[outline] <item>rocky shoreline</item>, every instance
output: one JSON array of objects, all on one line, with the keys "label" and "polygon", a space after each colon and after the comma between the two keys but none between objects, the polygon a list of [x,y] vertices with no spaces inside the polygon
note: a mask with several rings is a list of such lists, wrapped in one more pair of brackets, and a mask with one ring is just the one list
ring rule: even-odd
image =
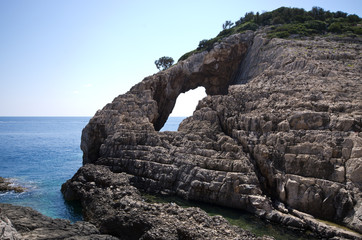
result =
[{"label": "rocky shoreline", "polygon": [[[362,40],[356,39],[352,42],[327,38],[320,38],[300,40],[268,39],[262,31],[247,33],[232,35],[215,44],[211,50],[195,54],[167,70],[146,78],[125,94],[116,97],[112,103],[108,104],[93,117],[82,132],[83,165],[93,164],[104,166],[110,170],[109,174],[127,174],[132,185],[145,192],[175,195],[184,198],[245,210],[267,220],[304,231],[311,231],[323,238],[335,238],[360,239],[362,231],[362,167],[362,101],[361,97],[362,87],[361,77],[362,61],[360,53]],[[172,110],[178,94],[203,85],[208,95],[199,104],[193,115],[182,122],[177,132],[159,132]],[[77,198],[84,204],[86,217],[98,216],[97,208],[87,208],[85,202],[92,201],[87,194],[78,194]],[[75,178],[63,186],[65,197],[74,196],[72,182],[82,182]],[[317,218],[324,219],[350,228],[357,232],[345,230],[322,223]],[[109,187],[107,195],[118,194],[116,190]],[[109,205],[103,212],[109,212],[113,207]],[[123,212],[113,218],[123,219]]]},{"label": "rocky shoreline", "polygon": [[4,192],[13,191],[17,193],[20,193],[26,191],[26,188],[19,186],[14,185],[12,181],[11,180],[6,178],[0,177],[0,192]]},{"label": "rocky shoreline", "polygon": [[120,239],[124,240],[149,239],[147,240],[165,239],[231,239],[270,240],[275,238],[266,236],[257,238],[254,234],[232,225],[220,216],[209,217],[203,210],[196,208],[182,208],[174,204],[149,203],[144,200],[137,189],[130,185],[128,176],[123,173],[113,173],[106,167],[89,164],[80,169],[72,179],[63,185],[62,192],[67,200],[80,200],[84,209],[84,217],[87,221],[80,221],[73,224],[66,220],[47,217],[28,207],[15,206],[8,204],[0,204],[0,239],[8,240],[27,239],[56,239],[79,240],[83,239],[106,240]]},{"label": "rocky shoreline", "polygon": [[113,173],[107,167],[88,164],[79,169],[74,177],[62,186],[62,191],[66,200],[78,200],[82,203],[85,219],[99,228],[101,232],[110,234],[118,237],[122,239],[231,239],[274,239],[270,237],[257,237],[249,232],[243,230],[228,223],[225,219],[220,216],[209,217],[207,213],[200,209],[191,207],[186,209],[171,203],[149,203],[142,198],[138,189],[130,185],[128,175],[123,173]]},{"label": "rocky shoreline", "polygon": [[[247,33],[233,35],[215,44],[211,50],[195,54],[167,70],[146,78],[125,94],[117,97],[96,114],[84,129],[82,135],[83,165],[74,176],[61,186],[64,198],[69,201],[79,201],[82,205],[85,222],[70,223],[66,220],[48,218],[29,208],[0,204],[0,234],[2,239],[236,239],[274,239],[268,236],[259,237],[232,225],[220,216],[209,216],[199,208],[185,208],[169,203],[149,203],[142,198],[140,191],[178,196],[188,200],[195,200],[248,211],[263,219],[279,224],[288,228],[312,232],[314,236],[324,239],[362,239],[362,122],[361,39],[356,39],[352,42],[327,38],[320,38],[300,40],[268,39],[262,31]],[[203,85],[209,95],[200,102],[193,115],[182,122],[177,132],[159,132],[172,110],[178,94]],[[326,220],[349,228],[353,231],[328,224],[318,219]]]},{"label": "rocky shoreline", "polygon": [[[87,164],[78,171],[73,178],[66,182],[62,187],[62,192],[65,198],[70,201],[76,200],[81,201],[85,215],[85,219],[99,228],[101,232],[128,239],[128,234],[136,232],[140,234],[133,239],[274,239],[268,236],[260,237],[256,237],[252,234],[237,227],[230,225],[225,219],[220,216],[212,217],[208,216],[204,211],[198,208],[182,208],[173,203],[162,204],[156,203],[151,204],[145,201],[137,188],[130,185],[129,178],[133,177],[123,173],[112,173],[108,168],[91,164]],[[301,220],[306,221],[309,227],[305,227],[305,231],[310,230],[315,233],[315,237],[330,236],[330,239],[334,238],[358,239],[360,235],[356,233],[323,223],[312,216],[293,209],[290,215],[285,214],[286,223],[285,226],[293,230],[299,230],[300,226],[292,224],[298,224]]]},{"label": "rocky shoreline", "polygon": [[34,210],[28,207],[16,206],[8,204],[4,204],[0,203],[0,239],[5,240],[18,240],[22,239],[37,240],[55,239],[78,240],[117,240],[118,238],[105,234],[101,234],[95,226],[87,222],[81,221],[71,224],[69,220],[59,219],[55,219],[45,216]]}]

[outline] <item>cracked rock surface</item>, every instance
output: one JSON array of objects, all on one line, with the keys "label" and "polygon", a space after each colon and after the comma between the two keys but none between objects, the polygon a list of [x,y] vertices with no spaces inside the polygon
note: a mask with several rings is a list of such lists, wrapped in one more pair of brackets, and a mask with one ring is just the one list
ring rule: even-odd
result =
[{"label": "cracked rock surface", "polygon": [[102,234],[99,231],[94,225],[87,222],[81,221],[71,224],[70,221],[62,219],[55,219],[45,216],[34,210],[28,207],[15,206],[13,205],[0,203],[0,239],[5,240],[22,240],[20,239],[35,240],[59,239],[70,240],[116,240],[119,239],[110,235]]},{"label": "cracked rock surface", "polygon": [[[320,38],[301,40],[267,39],[261,32],[233,35],[214,45],[212,50],[196,54],[168,69],[146,78],[125,94],[118,96],[95,115],[83,131],[82,137],[83,163],[107,166],[113,173],[128,173],[132,185],[146,192],[171,194],[190,199],[246,210],[271,221],[295,228],[309,230],[322,237],[358,239],[362,230],[362,86],[361,74],[362,70],[361,39],[346,39]],[[158,132],[167,119],[179,94],[203,85],[209,95],[200,102],[193,115],[182,122],[177,132]],[[356,231],[352,232],[319,222],[316,217],[346,226]],[[87,209],[85,214],[90,216],[95,214],[96,209]]]},{"label": "cracked rock surface", "polygon": [[129,177],[124,173],[113,173],[107,167],[88,164],[79,169],[79,170],[71,180],[67,181],[62,187],[62,191],[66,199],[71,200],[80,200],[83,206],[84,216],[86,220],[98,227],[102,233],[110,234],[121,239],[148,239],[152,240],[161,239],[214,239],[274,239],[270,237],[257,237],[252,234],[237,227],[230,225],[225,219],[220,216],[216,216],[210,217],[202,210],[198,208],[183,208],[174,204],[148,203],[141,196],[138,190],[129,184]]}]

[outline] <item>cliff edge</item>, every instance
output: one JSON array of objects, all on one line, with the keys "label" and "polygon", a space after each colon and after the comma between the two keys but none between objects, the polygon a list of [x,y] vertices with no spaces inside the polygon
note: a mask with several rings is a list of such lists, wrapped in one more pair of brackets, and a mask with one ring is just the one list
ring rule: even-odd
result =
[{"label": "cliff edge", "polygon": [[[316,37],[302,40],[292,39],[267,38],[263,31],[245,33],[232,35],[214,44],[211,50],[195,54],[167,70],[146,78],[125,94],[118,96],[95,115],[84,129],[82,136],[83,164],[107,166],[113,174],[126,173],[132,185],[145,192],[177,195],[184,198],[246,210],[266,219],[293,228],[312,231],[320,237],[360,239],[362,231],[362,120],[361,39],[324,38]],[[182,122],[177,132],[159,132],[172,110],[178,95],[199,86],[204,86],[208,95],[199,104],[193,115]],[[71,179],[63,187],[62,191],[69,199],[75,197]],[[317,220],[322,219],[346,226],[356,232],[341,229]],[[95,211],[86,207],[86,215],[93,216]],[[77,197],[85,207],[86,201],[78,193]]]}]

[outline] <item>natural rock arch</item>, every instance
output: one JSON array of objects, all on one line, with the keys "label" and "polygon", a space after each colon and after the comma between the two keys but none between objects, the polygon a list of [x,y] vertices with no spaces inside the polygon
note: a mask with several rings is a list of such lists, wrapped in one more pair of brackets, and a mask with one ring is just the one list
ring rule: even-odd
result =
[{"label": "natural rock arch", "polygon": [[252,34],[234,35],[215,45],[213,49],[209,52],[205,51],[194,55],[184,61],[180,62],[169,69],[146,78],[141,82],[133,87],[129,93],[138,92],[142,92],[146,90],[151,90],[152,98],[156,101],[158,109],[158,117],[154,119],[150,119],[153,124],[156,131],[160,130],[168,118],[174,107],[177,98],[180,94],[196,88],[202,86],[206,89],[207,95],[223,95],[228,93],[228,88],[240,65],[251,41]]},{"label": "natural rock arch", "polygon": [[112,103],[107,104],[102,110],[98,111],[83,130],[81,148],[83,152],[83,164],[95,162],[102,154],[101,146],[106,140],[111,141],[115,134],[120,134],[125,131],[137,130],[148,131],[159,131],[164,125],[172,111],[179,95],[197,87],[202,86],[206,89],[206,95],[223,95],[228,93],[228,88],[234,79],[249,46],[250,46],[254,36],[253,32],[247,32],[244,34],[233,35],[214,45],[213,49],[195,54],[185,60],[180,62],[166,70],[145,78],[144,80],[134,86],[126,93],[115,98]]}]

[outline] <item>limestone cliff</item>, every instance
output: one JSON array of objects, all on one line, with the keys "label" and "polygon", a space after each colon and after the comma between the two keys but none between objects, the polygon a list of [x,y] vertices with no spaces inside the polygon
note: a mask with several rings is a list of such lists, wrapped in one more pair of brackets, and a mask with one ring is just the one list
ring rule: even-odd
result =
[{"label": "limestone cliff", "polygon": [[[144,191],[178,195],[182,197],[246,210],[266,219],[291,227],[310,230],[323,237],[341,237],[358,239],[361,235],[320,223],[315,217],[342,224],[362,234],[362,88],[361,71],[362,67],[361,40],[322,38],[299,40],[267,39],[262,32],[249,32],[233,35],[215,44],[211,50],[195,54],[167,70],[146,78],[125,94],[117,97],[94,116],[82,132],[83,163],[108,166],[113,173],[127,172],[133,185]],[[204,85],[208,96],[201,101],[193,115],[182,122],[177,132],[158,132],[167,119],[173,108],[178,94]]]}]

